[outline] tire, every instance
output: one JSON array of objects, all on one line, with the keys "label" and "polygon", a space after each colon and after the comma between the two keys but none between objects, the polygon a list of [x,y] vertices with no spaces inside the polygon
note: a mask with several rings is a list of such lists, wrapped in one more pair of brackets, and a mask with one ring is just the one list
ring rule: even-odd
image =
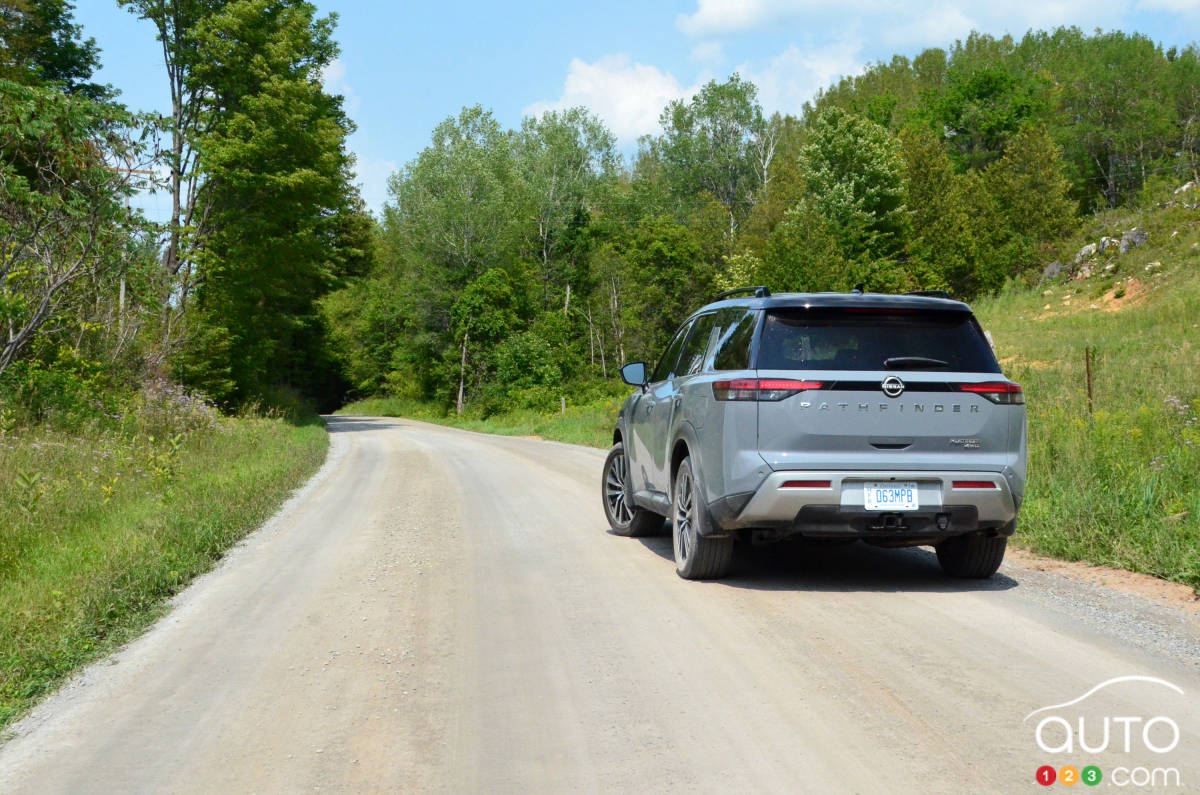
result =
[{"label": "tire", "polygon": [[664,525],[664,517],[651,511],[635,506],[632,501],[629,486],[628,474],[629,468],[622,444],[618,443],[610,451],[603,466],[601,482],[601,495],[606,517],[614,533],[626,537],[639,537],[661,533]]},{"label": "tire", "polygon": [[702,499],[697,475],[694,471],[691,461],[688,456],[681,462],[677,471],[673,492],[672,533],[674,554],[678,576],[690,580],[717,579],[726,575],[731,567],[734,537],[713,537],[704,535],[701,531],[708,531],[711,520]]},{"label": "tire", "polygon": [[991,577],[998,569],[1004,557],[1008,538],[1004,536],[992,537],[977,532],[948,538],[936,545],[936,553],[941,568],[947,575],[958,578],[979,579]]}]

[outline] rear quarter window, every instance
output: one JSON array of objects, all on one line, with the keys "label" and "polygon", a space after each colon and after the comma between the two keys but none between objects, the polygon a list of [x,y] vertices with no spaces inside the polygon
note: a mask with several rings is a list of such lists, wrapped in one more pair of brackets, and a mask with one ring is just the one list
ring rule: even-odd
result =
[{"label": "rear quarter window", "polygon": [[768,311],[763,327],[757,363],[758,369],[863,370],[895,370],[1000,373],[1000,368],[976,320],[970,313],[944,311],[922,312],[902,312],[882,310],[783,310]]},{"label": "rear quarter window", "polygon": [[712,348],[712,369],[717,371],[740,370],[750,369],[750,348],[758,315],[757,311],[738,308],[730,308],[718,312],[715,327],[715,338]]}]

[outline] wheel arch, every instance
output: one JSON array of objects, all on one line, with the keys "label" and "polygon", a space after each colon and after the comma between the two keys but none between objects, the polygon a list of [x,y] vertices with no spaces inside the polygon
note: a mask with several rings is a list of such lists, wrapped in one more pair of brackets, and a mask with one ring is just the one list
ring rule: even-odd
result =
[{"label": "wheel arch", "polygon": [[672,485],[672,491],[675,478],[678,472],[678,468],[682,461],[690,455],[689,447],[685,439],[681,439],[676,440],[672,450],[670,465],[670,481]]}]

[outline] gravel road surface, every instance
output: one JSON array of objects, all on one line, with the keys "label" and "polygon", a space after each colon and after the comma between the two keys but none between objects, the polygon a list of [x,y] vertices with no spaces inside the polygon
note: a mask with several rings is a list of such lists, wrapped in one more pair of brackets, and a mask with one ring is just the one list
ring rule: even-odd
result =
[{"label": "gravel road surface", "polygon": [[[686,582],[675,576],[669,538],[625,539],[608,534],[598,497],[602,451],[535,440],[479,435],[403,419],[331,417],[332,450],[324,468],[279,514],[176,600],[170,612],[138,641],[90,668],[14,727],[0,753],[0,792],[593,792],[1036,792],[1036,768],[1096,765],[1109,785],[1154,775],[1160,792],[1200,792],[1200,619],[1171,607],[1008,564],[990,581],[961,583],[942,578],[931,551],[789,546],[741,554],[732,577],[717,583]],[[1039,708],[1067,703],[1114,677],[1142,677],[1112,683],[1080,703],[1026,716]]]}]

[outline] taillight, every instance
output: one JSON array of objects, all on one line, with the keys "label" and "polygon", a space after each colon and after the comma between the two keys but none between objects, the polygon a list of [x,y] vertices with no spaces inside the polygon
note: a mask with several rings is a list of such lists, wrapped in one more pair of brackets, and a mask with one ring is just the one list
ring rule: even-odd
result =
[{"label": "taillight", "polygon": [[783,483],[781,488],[818,489],[829,489],[831,486],[831,481],[827,480],[790,480]]},{"label": "taillight", "polygon": [[952,489],[994,489],[999,488],[994,481],[952,481]]},{"label": "taillight", "polygon": [[979,383],[957,384],[956,388],[960,391],[978,394],[996,404],[1024,404],[1024,400],[1022,387],[1018,384],[1010,382],[985,382]]},{"label": "taillight", "polygon": [[714,396],[718,401],[779,401],[806,390],[814,390],[823,388],[823,382],[782,379],[736,379],[725,381],[715,381],[712,385]]}]

